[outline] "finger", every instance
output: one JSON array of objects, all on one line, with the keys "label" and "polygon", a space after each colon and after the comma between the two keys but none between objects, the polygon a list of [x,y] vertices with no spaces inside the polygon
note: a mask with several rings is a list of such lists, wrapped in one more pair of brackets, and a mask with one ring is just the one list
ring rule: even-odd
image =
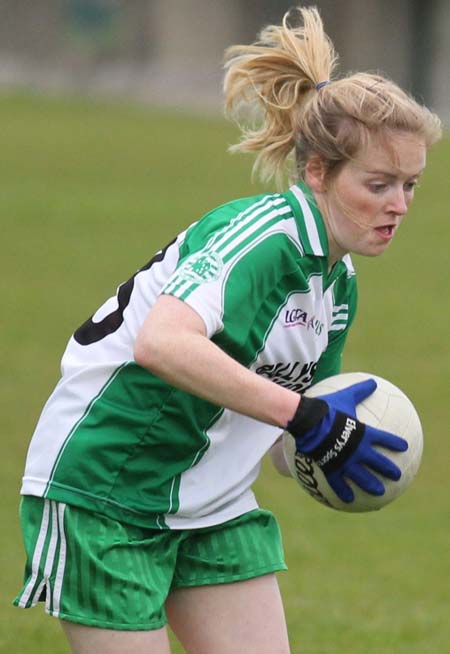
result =
[{"label": "finger", "polygon": [[377,382],[371,378],[353,385],[348,388],[347,391],[352,391],[353,397],[356,404],[360,403],[369,396],[375,391],[377,387]]},{"label": "finger", "polygon": [[369,436],[371,444],[375,444],[397,452],[405,452],[408,448],[408,443],[405,439],[390,433],[366,425],[366,434]]},{"label": "finger", "polygon": [[360,463],[385,477],[394,481],[398,481],[401,476],[401,471],[396,464],[383,454],[374,450],[365,451],[364,457],[360,461]]},{"label": "finger", "polygon": [[345,480],[339,475],[335,474],[336,475],[330,475],[327,479],[330,486],[336,494],[343,502],[347,503],[351,503],[354,499],[354,494],[351,488]]},{"label": "finger", "polygon": [[372,495],[379,496],[383,495],[385,491],[384,485],[379,479],[363,466],[357,464],[353,464],[346,468],[345,475],[366,492]]}]

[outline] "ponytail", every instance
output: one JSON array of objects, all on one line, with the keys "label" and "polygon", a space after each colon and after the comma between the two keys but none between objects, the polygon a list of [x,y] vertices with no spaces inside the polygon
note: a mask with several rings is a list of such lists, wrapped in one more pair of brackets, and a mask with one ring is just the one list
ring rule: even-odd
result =
[{"label": "ponytail", "polygon": [[394,83],[379,75],[360,73],[339,79],[332,79],[338,58],[333,45],[324,31],[322,21],[316,8],[299,8],[285,14],[281,26],[270,25],[261,31],[258,41],[251,45],[239,45],[228,48],[225,54],[225,75],[224,82],[225,110],[241,127],[241,141],[230,147],[230,151],[257,153],[253,171],[264,183],[274,178],[280,187],[287,172],[301,180],[306,162],[312,154],[321,156],[331,172],[339,163],[351,159],[372,133],[385,129],[411,132],[423,138],[427,146],[438,140],[441,133],[440,119],[425,107],[420,105]]}]

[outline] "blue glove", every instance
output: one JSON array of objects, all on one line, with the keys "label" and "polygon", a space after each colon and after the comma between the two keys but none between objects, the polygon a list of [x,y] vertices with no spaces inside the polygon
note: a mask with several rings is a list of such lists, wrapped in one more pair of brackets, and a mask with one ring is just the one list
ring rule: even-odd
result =
[{"label": "blue glove", "polygon": [[373,393],[377,385],[374,379],[369,379],[336,392],[314,398],[303,396],[294,416],[286,428],[295,438],[298,451],[311,457],[321,469],[332,489],[343,502],[350,503],[354,498],[354,493],[345,478],[349,479],[366,492],[373,495],[383,495],[385,491],[384,485],[370,470],[374,471],[391,480],[398,481],[401,476],[401,471],[391,460],[372,447],[378,445],[397,452],[402,452],[408,449],[408,443],[402,438],[360,422],[356,417],[356,405]]}]

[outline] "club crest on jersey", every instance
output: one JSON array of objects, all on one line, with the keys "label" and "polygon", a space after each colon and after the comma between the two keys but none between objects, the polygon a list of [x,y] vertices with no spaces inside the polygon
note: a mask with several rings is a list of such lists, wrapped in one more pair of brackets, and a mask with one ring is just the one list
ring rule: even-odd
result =
[{"label": "club crest on jersey", "polygon": [[187,258],[181,267],[179,273],[181,278],[187,281],[202,283],[214,281],[218,279],[223,266],[223,262],[220,256],[215,252],[211,250],[196,253]]}]

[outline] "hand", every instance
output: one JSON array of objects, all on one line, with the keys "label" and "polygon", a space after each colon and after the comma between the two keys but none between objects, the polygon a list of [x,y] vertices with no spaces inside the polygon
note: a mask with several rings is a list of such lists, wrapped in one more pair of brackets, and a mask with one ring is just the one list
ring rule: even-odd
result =
[{"label": "hand", "polygon": [[384,484],[370,471],[372,470],[389,479],[397,481],[401,478],[401,471],[391,460],[375,449],[374,444],[400,453],[408,448],[407,442],[398,436],[372,427],[357,420],[356,415],[356,405],[373,393],[377,386],[375,380],[369,379],[333,393],[313,398],[302,396],[298,409],[286,428],[295,438],[298,451],[310,456],[322,470],[330,485],[341,500],[347,503],[353,502],[354,494],[345,478],[350,479],[363,490],[373,495],[383,495],[385,491]]}]

